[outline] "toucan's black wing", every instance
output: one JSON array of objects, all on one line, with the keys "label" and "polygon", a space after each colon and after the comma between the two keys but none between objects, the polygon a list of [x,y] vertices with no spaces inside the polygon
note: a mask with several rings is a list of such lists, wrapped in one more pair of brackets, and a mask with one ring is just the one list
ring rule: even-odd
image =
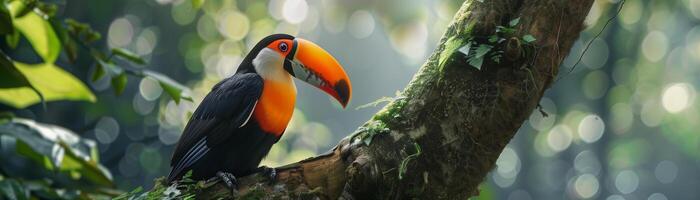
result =
[{"label": "toucan's black wing", "polygon": [[208,153],[210,149],[234,134],[236,134],[236,130],[247,123],[262,92],[263,85],[263,81],[261,77],[254,73],[248,73],[244,74],[236,74],[220,82],[212,88],[212,91],[206,96],[190,118],[177,145],[171,160],[171,171],[168,178],[169,183],[178,177],[201,158]]}]

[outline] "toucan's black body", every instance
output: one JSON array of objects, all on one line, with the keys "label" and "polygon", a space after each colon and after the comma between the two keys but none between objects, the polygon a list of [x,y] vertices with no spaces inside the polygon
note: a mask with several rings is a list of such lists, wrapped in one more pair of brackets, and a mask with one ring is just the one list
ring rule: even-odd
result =
[{"label": "toucan's black body", "polygon": [[[179,178],[189,170],[193,171],[193,179],[199,180],[214,176],[217,171],[227,171],[237,176],[241,176],[254,172],[261,160],[277,140],[274,135],[263,132],[254,120],[248,120],[254,105],[262,92],[263,80],[256,73],[245,73],[243,74],[236,74],[215,85],[212,90],[193,114],[173,155],[172,162],[172,170],[167,180],[171,181]],[[240,127],[247,119],[248,121],[244,126]]]},{"label": "toucan's black body", "polygon": [[240,64],[236,73],[216,84],[203,100],[193,114],[185,128],[171,159],[171,169],[167,182],[173,182],[191,170],[193,174],[192,179],[201,180],[227,173],[237,177],[243,176],[260,171],[258,165],[282,135],[294,109],[296,90],[292,77],[296,77],[324,91],[334,97],[345,107],[350,98],[351,89],[347,75],[333,57],[316,45],[308,41],[284,34],[275,34],[262,39],[249,53]]},{"label": "toucan's black body", "polygon": [[[168,177],[168,182],[178,179],[190,170],[194,171],[192,179],[199,180],[215,176],[216,171],[226,171],[238,177],[256,172],[258,165],[267,154],[273,144],[277,142],[279,138],[273,134],[264,132],[256,121],[250,118],[256,102],[262,93],[263,81],[261,77],[255,73],[252,62],[255,56],[266,44],[278,39],[285,38],[294,39],[292,35],[276,34],[265,38],[257,44],[240,64],[236,74],[217,83],[200,104],[191,117],[177,145],[171,161],[171,171]],[[198,146],[198,142],[205,141]],[[239,127],[244,123],[246,123],[243,127]]]}]

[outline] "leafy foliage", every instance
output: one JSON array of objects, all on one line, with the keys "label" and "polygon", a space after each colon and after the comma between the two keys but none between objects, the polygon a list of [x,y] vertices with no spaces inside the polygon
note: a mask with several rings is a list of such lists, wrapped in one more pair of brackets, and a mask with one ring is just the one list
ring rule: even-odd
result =
[{"label": "leafy foliage", "polygon": [[197,190],[201,189],[205,185],[203,181],[195,181],[191,179],[192,171],[190,171],[184,175],[181,180],[173,184],[168,184],[165,180],[165,178],[159,178],[155,180],[155,184],[153,188],[149,191],[142,193],[143,188],[139,187],[129,192],[120,195],[114,198],[116,200],[149,200],[172,199],[184,199],[188,200],[195,199],[195,195]]},{"label": "leafy foliage", "polygon": [[[14,28],[12,24],[12,19],[11,14],[8,9],[4,6],[0,6],[0,34],[10,34],[14,32]],[[4,4],[4,0],[0,1],[0,3]]]},{"label": "leafy foliage", "polygon": [[113,48],[112,51],[113,54],[120,57],[124,58],[130,61],[141,65],[146,64],[146,63],[144,60],[134,53],[126,49],[120,48]]},{"label": "leafy foliage", "polygon": [[[40,16],[40,14],[35,12],[31,12],[19,17],[15,17],[13,22],[14,26],[31,44],[38,55],[43,59],[45,63],[54,63],[58,57],[60,52],[60,43],[57,36],[49,22]],[[25,8],[20,1],[13,1],[8,5],[11,13],[17,13],[21,11],[19,9]]]},{"label": "leafy foliage", "polygon": [[[15,62],[16,69],[23,74],[25,74],[27,79],[44,97],[46,101],[65,100],[81,100],[95,102],[96,98],[93,93],[89,90],[85,84],[71,74],[52,64],[45,63],[43,64],[28,64]],[[36,92],[27,87],[13,87],[11,88],[4,88],[0,89],[0,102],[18,108],[23,108],[42,101],[36,94]]]},{"label": "leafy foliage", "polygon": [[[0,103],[20,109],[45,101],[74,100],[96,102],[97,98],[82,81],[56,64],[63,50],[69,63],[75,63],[83,50],[95,63],[95,72],[90,79],[96,81],[105,77],[109,77],[116,94],[121,94],[125,91],[128,81],[128,75],[140,77],[151,77],[157,80],[166,92],[178,103],[182,99],[191,100],[186,87],[164,75],[148,70],[130,68],[130,64],[147,65],[147,61],[127,49],[113,48],[106,52],[92,45],[103,37],[89,25],[71,19],[61,20],[55,16],[57,6],[53,1],[27,0],[0,0],[0,35],[10,49],[6,51],[0,51]],[[108,198],[116,193],[110,172],[99,163],[97,147],[94,141],[82,138],[69,130],[58,126],[38,123],[28,119],[13,119],[11,113],[0,115],[0,160],[5,161],[0,163],[0,199],[79,199]],[[7,55],[14,55],[12,50],[18,48],[21,38],[25,38],[31,48],[40,60],[37,64],[20,62]],[[116,62],[113,58],[118,58],[125,62]]]},{"label": "leafy foliage", "polygon": [[[0,184],[0,190],[10,199],[26,197],[30,194],[46,198],[55,197],[63,199],[72,199],[71,193],[77,194],[81,191],[99,196],[103,196],[106,188],[113,187],[111,174],[106,168],[98,163],[97,147],[94,141],[81,138],[69,130],[53,125],[38,123],[31,120],[14,118],[0,126],[0,159],[9,161],[0,163],[0,170],[5,175],[12,175],[12,177],[4,177]],[[56,192],[57,190],[67,190],[71,192]],[[28,172],[27,168],[33,169]],[[17,189],[17,185],[22,186]],[[66,195],[58,195],[62,193]]]},{"label": "leafy foliage", "polygon": [[163,88],[163,90],[171,96],[176,103],[179,103],[181,99],[186,99],[184,100],[193,101],[190,95],[187,88],[168,77],[156,72],[145,70],[142,74],[143,77],[147,76],[153,78],[158,81],[159,85]]},{"label": "leafy foliage", "polygon": [[26,64],[15,61],[4,53],[0,52],[0,68],[3,72],[0,76],[0,102],[17,108],[24,108],[42,101],[73,100],[96,102],[96,96],[77,78],[52,63],[57,60],[62,48],[66,53],[69,62],[73,62],[78,58],[79,46],[87,50],[96,62],[95,72],[91,78],[92,81],[96,81],[105,76],[109,76],[116,95],[122,94],[128,82],[127,74],[143,77],[148,76],[157,77],[163,88],[178,104],[181,99],[192,100],[187,93],[188,89],[169,78],[163,75],[153,72],[131,69],[116,65],[112,60],[113,57],[118,57],[135,64],[143,65],[147,62],[129,50],[118,48],[111,49],[108,56],[90,45],[101,38],[101,34],[95,31],[87,24],[68,19],[63,23],[53,16],[57,6],[35,0],[14,0],[7,3],[3,0],[0,12],[0,26],[3,30],[0,35],[5,35],[6,44],[15,49],[21,36],[27,39],[39,57],[44,61],[40,64]]},{"label": "leafy foliage", "polygon": [[5,88],[28,87],[32,89],[38,96],[42,95],[34,88],[26,77],[17,69],[12,61],[0,51],[0,89]]},{"label": "leafy foliage", "polygon": [[[505,26],[497,26],[496,29],[495,34],[489,36],[485,39],[483,39],[473,37],[468,41],[460,46],[457,51],[462,53],[467,58],[467,63],[478,70],[481,70],[485,59],[487,58],[496,63],[500,63],[504,52],[501,47],[507,39],[514,38],[524,44],[529,45],[536,40],[532,35],[528,34],[521,37],[522,38],[515,37],[516,31],[515,27],[520,23],[520,17],[512,20]],[[452,43],[448,42],[448,47],[453,49],[456,47],[450,47],[449,45],[456,45],[461,43]],[[441,57],[441,65],[446,59]]]}]

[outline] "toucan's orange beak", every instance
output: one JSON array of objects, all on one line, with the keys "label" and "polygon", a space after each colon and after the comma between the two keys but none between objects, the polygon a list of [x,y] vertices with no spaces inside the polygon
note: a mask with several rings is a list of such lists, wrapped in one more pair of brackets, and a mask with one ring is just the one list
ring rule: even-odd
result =
[{"label": "toucan's orange beak", "polygon": [[335,98],[345,108],[350,100],[352,92],[350,80],[343,68],[333,56],[317,45],[307,40],[296,38],[290,52],[287,56],[285,63],[285,69],[291,74],[297,78],[314,86],[322,90]]}]

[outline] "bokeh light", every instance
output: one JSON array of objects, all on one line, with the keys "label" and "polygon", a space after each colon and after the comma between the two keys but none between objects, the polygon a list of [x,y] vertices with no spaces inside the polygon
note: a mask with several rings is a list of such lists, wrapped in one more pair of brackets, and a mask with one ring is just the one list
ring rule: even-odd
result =
[{"label": "bokeh light", "polygon": [[555,151],[555,152],[559,152],[565,150],[571,145],[573,139],[572,132],[572,131],[567,125],[561,124],[553,127],[549,132],[547,138],[547,143],[551,149]]},{"label": "bokeh light", "polygon": [[674,83],[664,89],[662,100],[663,106],[668,112],[673,113],[677,113],[684,110],[691,105],[694,97],[695,92],[694,88],[690,85],[686,83]]},{"label": "bokeh light", "polygon": [[304,0],[285,0],[282,7],[282,15],[284,19],[288,22],[293,24],[297,24],[301,22],[306,18],[307,14],[309,8],[307,2]]},{"label": "bokeh light", "polygon": [[659,162],[654,171],[655,176],[659,182],[666,184],[672,183],[676,178],[678,174],[678,166],[673,162],[668,160],[664,160],[664,161]]},{"label": "bokeh light", "polygon": [[114,47],[123,47],[131,43],[134,35],[134,28],[131,22],[126,18],[117,18],[110,24],[108,32],[108,42],[109,46]]},{"label": "bokeh light", "polygon": [[600,186],[599,183],[598,179],[594,175],[588,174],[584,174],[582,175],[577,177],[574,184],[575,190],[577,195],[581,198],[586,199],[594,197],[598,192]]},{"label": "bokeh light", "polygon": [[348,21],[348,30],[353,37],[360,39],[365,38],[371,35],[374,30],[375,26],[375,22],[374,18],[370,12],[363,10],[359,10],[354,12],[353,12]]},{"label": "bokeh light", "polygon": [[637,173],[631,170],[624,170],[616,174],[614,184],[618,191],[623,194],[629,194],[633,192],[638,189],[639,183],[639,177]]},{"label": "bokeh light", "polygon": [[588,115],[582,119],[579,124],[578,129],[579,137],[584,141],[588,143],[592,143],[598,141],[602,136],[605,130],[605,124],[602,119],[601,120],[599,116],[591,114],[593,115]]},{"label": "bokeh light", "polygon": [[644,55],[649,61],[656,62],[661,60],[667,53],[669,44],[667,36],[663,32],[657,31],[649,32],[642,42],[642,46],[641,49]]}]

